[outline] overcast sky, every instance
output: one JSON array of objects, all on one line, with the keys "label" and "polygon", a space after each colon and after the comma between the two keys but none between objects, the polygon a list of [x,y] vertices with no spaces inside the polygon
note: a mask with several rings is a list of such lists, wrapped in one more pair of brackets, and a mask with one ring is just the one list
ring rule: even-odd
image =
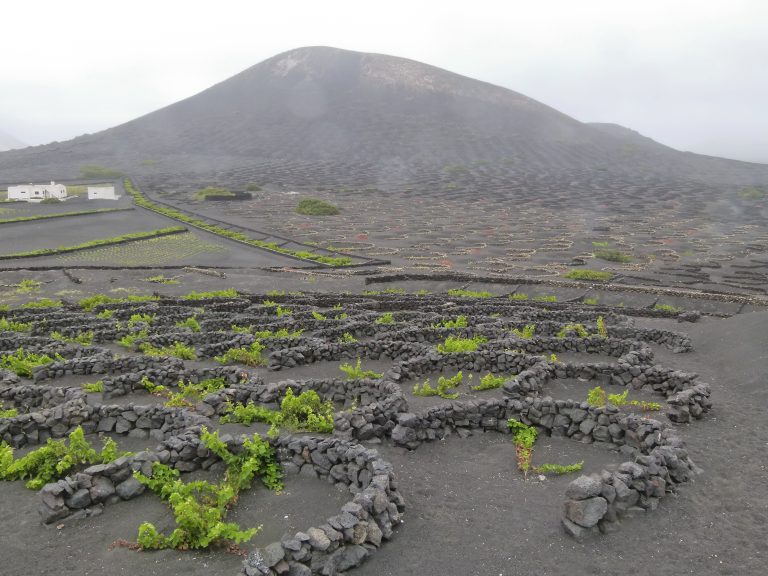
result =
[{"label": "overcast sky", "polygon": [[516,90],[581,120],[621,123],[674,148],[746,160],[768,162],[768,0],[556,0],[437,1],[293,0],[289,2],[246,0],[134,0],[127,2],[96,0],[13,0],[1,3],[2,49],[0,60],[0,129],[31,145],[65,139],[114,126],[191,95],[280,52],[301,46],[322,45],[408,57]]}]

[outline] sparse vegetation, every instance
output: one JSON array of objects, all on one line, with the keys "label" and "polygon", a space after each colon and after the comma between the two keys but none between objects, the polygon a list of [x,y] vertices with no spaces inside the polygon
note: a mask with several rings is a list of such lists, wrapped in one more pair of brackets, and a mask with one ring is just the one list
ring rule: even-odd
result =
[{"label": "sparse vegetation", "polygon": [[229,190],[225,188],[211,187],[207,187],[202,189],[197,190],[193,195],[193,199],[203,201],[210,197],[235,197],[235,194]]},{"label": "sparse vegetation", "polygon": [[454,320],[446,320],[433,324],[432,323],[432,328],[438,329],[439,328],[466,328],[468,325],[468,321],[466,315],[460,315]]},{"label": "sparse vegetation", "polygon": [[512,329],[512,333],[516,336],[523,339],[531,339],[533,336],[536,328],[535,324],[526,324],[522,330],[515,328]]},{"label": "sparse vegetation", "polygon": [[70,246],[61,246],[54,248],[46,248],[25,252],[21,252],[10,254],[0,255],[0,259],[11,259],[28,258],[60,254],[84,250],[97,247],[122,243],[180,233],[187,230],[183,227],[169,227],[150,231],[130,233],[108,238],[96,239],[79,244]]},{"label": "sparse vegetation", "polygon": [[587,398],[587,401],[591,406],[602,407],[610,404],[617,407],[632,406],[644,411],[657,411],[661,409],[661,404],[654,402],[641,401],[628,399],[629,390],[627,388],[622,394],[608,394],[599,386],[589,390]]},{"label": "sparse vegetation", "polygon": [[453,336],[449,336],[444,342],[437,345],[437,351],[442,354],[459,353],[473,352],[477,350],[480,344],[487,342],[487,338],[483,336],[478,335],[471,338],[462,338]]},{"label": "sparse vegetation", "polygon": [[602,260],[619,263],[627,263],[632,261],[632,257],[618,250],[600,250],[593,253],[594,257]]},{"label": "sparse vegetation", "polygon": [[0,442],[0,480],[27,480],[26,485],[29,489],[38,490],[51,481],[64,477],[73,468],[80,465],[108,463],[126,454],[118,453],[116,443],[110,437],[105,440],[101,452],[97,452],[85,438],[83,429],[78,426],[69,435],[68,440],[62,439],[58,440],[48,439],[46,444],[15,460],[13,455],[14,451],[6,442]]},{"label": "sparse vegetation", "polygon": [[293,432],[332,433],[334,428],[333,419],[334,410],[333,405],[330,401],[323,402],[314,390],[307,390],[296,396],[290,387],[281,402],[279,411],[268,409],[250,402],[244,405],[240,403],[226,405],[226,414],[220,418],[221,423],[240,423],[248,425],[255,421],[260,421],[271,424],[270,435],[277,435],[281,427]]},{"label": "sparse vegetation", "polygon": [[26,323],[9,320],[3,316],[0,320],[0,332],[8,331],[19,332],[30,332],[32,328],[32,323]]},{"label": "sparse vegetation", "polygon": [[496,295],[492,293],[487,291],[474,291],[462,289],[448,289],[448,295],[456,297],[469,298],[490,298]]},{"label": "sparse vegetation", "polygon": [[230,348],[222,355],[214,357],[214,360],[222,364],[231,364],[235,363],[242,364],[249,366],[261,366],[266,365],[266,359],[262,357],[262,351],[266,348],[258,339],[250,345],[246,347]]},{"label": "sparse vegetation", "polygon": [[69,337],[57,331],[50,332],[50,337],[55,340],[68,343],[78,344],[86,346],[92,344],[95,332],[91,331],[80,332],[73,337]]},{"label": "sparse vegetation", "polygon": [[478,391],[482,391],[496,389],[500,388],[506,382],[507,378],[504,376],[495,376],[490,372],[483,376],[480,380],[480,384],[472,387],[472,390]]},{"label": "sparse vegetation", "polygon": [[240,491],[249,488],[253,480],[259,476],[267,488],[278,491],[282,489],[281,472],[273,450],[270,445],[256,434],[243,442],[243,450],[237,454],[232,453],[216,432],[210,433],[203,427],[201,439],[204,446],[219,457],[228,466],[223,480],[219,485],[205,481],[181,482],[178,471],[158,462],[154,463],[151,478],[136,471],[134,476],[169,504],[173,511],[177,527],[168,535],[160,533],[153,524],[146,522],[141,524],[138,531],[138,545],[143,549],[199,549],[218,544],[241,543],[250,539],[259,531],[261,527],[242,530],[237,524],[224,522],[229,509],[236,503]]},{"label": "sparse vegetation", "polygon": [[175,341],[169,346],[165,346],[158,348],[147,342],[142,343],[139,347],[140,351],[147,356],[158,357],[167,356],[179,358],[185,360],[197,360],[195,349],[179,341]]},{"label": "sparse vegetation", "polygon": [[80,169],[81,177],[85,179],[114,179],[123,177],[123,173],[117,170],[96,165],[83,165]]},{"label": "sparse vegetation", "polygon": [[430,396],[438,396],[442,398],[452,400],[458,398],[460,394],[449,392],[453,389],[459,386],[463,381],[463,374],[461,370],[457,374],[450,378],[439,376],[436,389],[432,387],[429,379],[425,380],[420,386],[418,383],[414,385],[412,392],[415,396],[429,397]]},{"label": "sparse vegetation", "polygon": [[611,272],[582,269],[574,269],[565,274],[564,277],[568,279],[579,280],[604,282],[612,279],[613,275]]},{"label": "sparse vegetation", "polygon": [[0,368],[9,370],[21,377],[32,379],[34,368],[52,363],[55,360],[64,360],[60,355],[55,354],[53,359],[48,355],[25,351],[23,348],[19,348],[15,353],[0,356]]},{"label": "sparse vegetation", "polygon": [[395,323],[395,321],[392,312],[385,312],[374,321],[375,324],[384,325],[389,325]]},{"label": "sparse vegetation", "polygon": [[345,362],[340,365],[339,369],[346,374],[348,380],[363,379],[380,379],[384,374],[368,370],[363,370],[361,366],[361,359],[357,358],[355,366]]},{"label": "sparse vegetation", "polygon": [[321,216],[336,215],[340,213],[340,209],[336,206],[320,199],[310,198],[304,198],[299,201],[294,211],[299,214],[314,216],[319,215]]}]

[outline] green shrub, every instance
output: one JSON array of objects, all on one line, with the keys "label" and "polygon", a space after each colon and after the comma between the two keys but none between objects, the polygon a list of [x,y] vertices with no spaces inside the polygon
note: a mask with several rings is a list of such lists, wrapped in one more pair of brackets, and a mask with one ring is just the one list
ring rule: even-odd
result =
[{"label": "green shrub", "polygon": [[603,316],[598,316],[596,323],[599,336],[604,339],[608,337],[608,333]]},{"label": "green shrub", "polygon": [[36,280],[30,279],[22,279],[19,283],[17,289],[14,291],[18,294],[24,294],[39,291],[42,282]]},{"label": "green shrub", "polygon": [[574,269],[565,274],[564,277],[568,279],[592,281],[598,281],[602,282],[611,280],[613,276],[612,272],[583,269]]},{"label": "green shrub", "polygon": [[89,312],[98,306],[114,303],[122,303],[131,302],[136,303],[160,300],[158,296],[146,295],[130,295],[124,298],[116,298],[101,294],[97,294],[80,300],[79,305],[84,311]]},{"label": "green shrub", "polygon": [[[12,418],[18,416],[18,410],[14,408],[10,408],[8,409],[4,408],[3,402],[0,402],[0,418]],[[2,469],[2,463],[0,463],[0,469]],[[0,479],[2,479],[2,475],[0,472]]]},{"label": "green shrub", "polygon": [[242,423],[248,425],[255,421],[268,422],[272,427],[270,434],[277,434],[281,426],[292,432],[304,431],[318,433],[332,433],[334,428],[333,421],[334,408],[330,401],[321,401],[319,396],[314,390],[308,390],[296,396],[290,387],[281,402],[279,411],[271,410],[261,406],[256,406],[250,401],[247,405],[227,403],[225,415],[220,419],[221,423]]},{"label": "green shrub", "polygon": [[487,338],[479,335],[471,338],[465,338],[450,336],[442,343],[437,345],[437,351],[442,354],[473,352],[477,350],[480,344],[487,342]]},{"label": "green shrub", "polygon": [[534,301],[541,302],[557,302],[557,296],[555,295],[538,295],[533,298]]},{"label": "green shrub", "polygon": [[129,348],[133,348],[133,347],[137,341],[144,339],[148,337],[148,329],[144,329],[139,331],[129,333],[120,338],[117,342],[120,345]]},{"label": "green shrub", "polygon": [[79,344],[86,346],[92,344],[94,336],[94,331],[79,332],[75,337],[68,337],[57,331],[50,332],[50,337],[55,340],[68,343]]},{"label": "green shrub", "polygon": [[497,389],[501,387],[507,379],[506,377],[502,376],[495,376],[490,372],[480,379],[480,384],[472,387],[472,390],[479,391],[489,390],[493,389]]},{"label": "green shrub", "polygon": [[522,293],[515,293],[508,296],[509,300],[514,301],[523,301],[528,300],[529,297],[528,294]]},{"label": "green shrub", "polygon": [[658,303],[654,305],[654,310],[674,313],[681,312],[682,309],[669,304],[658,304]]},{"label": "green shrub", "polygon": [[602,250],[600,251],[596,251],[593,253],[594,257],[603,260],[612,262],[623,263],[627,263],[632,261],[632,257],[618,250]]},{"label": "green shrub", "polygon": [[341,343],[355,343],[359,341],[352,335],[352,334],[348,332],[344,332],[342,336],[337,340]]},{"label": "green shrub", "polygon": [[380,379],[384,374],[368,370],[363,370],[361,367],[361,359],[357,358],[356,364],[354,367],[350,364],[345,362],[340,365],[339,369],[346,374],[348,380],[361,379]]},{"label": "green shrub", "polygon": [[579,323],[574,324],[568,324],[563,327],[557,334],[557,338],[564,338],[568,336],[575,336],[579,338],[588,338],[589,334],[585,327]]},{"label": "green shrub", "polygon": [[304,215],[319,215],[323,216],[332,215],[336,215],[340,213],[340,208],[322,200],[313,198],[305,198],[300,200],[295,209],[296,213]]},{"label": "green shrub", "polygon": [[438,378],[437,388],[432,387],[429,379],[425,380],[419,387],[419,383],[415,384],[412,391],[415,396],[438,396],[445,399],[453,400],[459,397],[459,393],[451,393],[450,390],[459,386],[463,381],[463,374],[461,370],[457,374],[450,378],[445,378],[443,375]]},{"label": "green shrub", "polygon": [[585,298],[583,301],[584,304],[589,305],[598,305],[599,301],[599,299],[595,297],[591,298]]},{"label": "green shrub", "polygon": [[214,357],[214,360],[222,364],[228,364],[237,363],[249,366],[261,366],[266,365],[267,361],[261,354],[266,347],[257,340],[247,347],[233,348],[228,349],[223,355]]},{"label": "green shrub", "polygon": [[193,332],[200,332],[201,330],[200,325],[195,316],[193,316],[181,321],[176,322],[175,326],[177,327],[190,329]]},{"label": "green shrub", "polygon": [[507,424],[513,435],[513,441],[516,451],[516,456],[518,467],[526,476],[530,469],[533,451],[533,446],[537,438],[538,432],[536,428],[525,424],[513,418],[507,420]]},{"label": "green shrub", "polygon": [[[178,386],[179,392],[168,394],[168,401],[164,404],[168,407],[189,407],[202,400],[208,395],[223,389],[228,385],[223,377],[218,377],[204,380],[198,383],[179,381]],[[153,385],[154,389],[150,392],[155,394],[159,393],[158,387]]]},{"label": "green shrub", "polygon": [[531,339],[533,336],[536,328],[535,324],[526,324],[522,330],[516,328],[512,329],[512,333],[516,336],[523,339]]},{"label": "green shrub", "polygon": [[268,443],[255,434],[252,439],[245,439],[242,452],[234,455],[219,437],[218,432],[210,433],[203,427],[201,438],[203,445],[221,458],[227,467],[223,481],[219,484],[213,484],[206,481],[182,482],[179,478],[180,472],[158,462],[154,463],[151,478],[135,471],[134,476],[169,504],[174,514],[177,527],[167,536],[159,532],[153,524],[146,522],[141,524],[138,531],[138,545],[144,549],[174,548],[183,550],[207,548],[219,544],[238,544],[249,540],[259,531],[261,527],[242,530],[237,524],[224,522],[229,510],[237,500],[240,491],[250,488],[253,479],[259,476],[266,487],[278,491],[282,489],[281,473],[274,451]]},{"label": "green shrub", "polygon": [[393,313],[389,312],[385,312],[374,321],[375,324],[384,325],[389,325],[395,323],[395,321],[393,317]]},{"label": "green shrub", "polygon": [[20,377],[31,378],[35,367],[52,363],[54,359],[59,361],[64,360],[61,356],[57,354],[52,358],[47,355],[24,351],[24,348],[19,348],[15,353],[1,356],[0,359],[0,368],[10,370]]},{"label": "green shrub", "polygon": [[158,357],[167,356],[179,358],[185,360],[196,360],[197,356],[194,348],[175,340],[172,345],[158,348],[147,342],[142,343],[139,347],[140,351],[147,356]]},{"label": "green shrub", "polygon": [[438,329],[439,328],[466,328],[468,325],[468,321],[466,315],[460,315],[454,320],[447,320],[432,324],[432,328]]},{"label": "green shrub", "polygon": [[193,291],[183,296],[182,299],[187,300],[196,300],[216,298],[237,298],[240,294],[233,288],[224,289],[216,291],[200,292]]},{"label": "green shrub", "polygon": [[103,380],[99,380],[92,383],[84,383],[82,386],[83,390],[89,393],[102,393],[104,389],[104,384]]},{"label": "green shrub", "polygon": [[318,321],[322,321],[327,320],[326,316],[316,311],[311,311],[311,314],[314,319]]},{"label": "green shrub", "polygon": [[496,295],[492,293],[487,291],[473,291],[461,289],[448,289],[448,295],[456,297],[477,298],[490,298]]},{"label": "green shrub", "polygon": [[99,454],[86,439],[82,428],[78,427],[69,434],[68,441],[48,439],[46,444],[15,460],[13,456],[13,448],[4,442],[0,442],[0,480],[27,480],[26,485],[29,489],[38,490],[48,483],[64,477],[74,466],[108,463],[129,453],[118,454],[114,440],[107,438]]},{"label": "green shrub", "polygon": [[0,320],[0,332],[6,331],[21,332],[30,332],[32,328],[32,323],[26,323],[9,320],[3,316]]},{"label": "green shrub", "polygon": [[225,188],[209,187],[197,190],[193,195],[193,198],[197,200],[206,200],[207,197],[212,196],[235,197],[235,194],[229,190]]}]

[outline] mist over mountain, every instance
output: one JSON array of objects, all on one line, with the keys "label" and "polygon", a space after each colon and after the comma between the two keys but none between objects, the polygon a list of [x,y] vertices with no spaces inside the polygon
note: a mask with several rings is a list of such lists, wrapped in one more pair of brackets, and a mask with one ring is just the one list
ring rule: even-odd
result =
[{"label": "mist over mountain", "polygon": [[10,150],[16,149],[23,148],[28,145],[11,135],[0,130],[0,152]]},{"label": "mist over mountain", "polygon": [[120,170],[158,186],[204,179],[212,183],[274,182],[289,186],[340,185],[388,187],[428,181],[430,176],[487,174],[497,183],[521,173],[586,175],[607,172],[623,179],[652,178],[750,184],[768,183],[768,166],[679,152],[617,125],[582,123],[522,94],[408,59],[322,47],[307,47],[286,52],[264,61],[196,95],[116,127],[67,141],[0,154],[0,182],[76,178],[82,165],[95,164]]}]

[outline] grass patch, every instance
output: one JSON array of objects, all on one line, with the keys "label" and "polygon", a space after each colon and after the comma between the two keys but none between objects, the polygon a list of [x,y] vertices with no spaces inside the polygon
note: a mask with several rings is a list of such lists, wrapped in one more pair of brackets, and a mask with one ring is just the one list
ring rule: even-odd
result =
[{"label": "grass patch", "polygon": [[195,200],[205,200],[209,197],[235,197],[235,194],[229,190],[225,188],[208,187],[198,190],[192,195]]},{"label": "grass patch", "polygon": [[460,289],[450,289],[447,293],[451,296],[457,297],[470,298],[490,298],[496,296],[492,293],[487,291],[475,291]]},{"label": "grass patch", "polygon": [[612,272],[583,269],[574,269],[564,274],[564,278],[576,280],[597,281],[603,282],[611,280],[613,276]]},{"label": "grass patch", "polygon": [[633,260],[632,256],[629,255],[618,250],[600,250],[593,253],[594,257],[602,260],[619,263],[627,263]]},{"label": "grass patch", "polygon": [[22,252],[5,255],[0,255],[0,260],[5,259],[11,259],[36,257],[61,254],[93,248],[152,238],[185,232],[187,228],[181,227],[170,227],[151,231],[131,233],[113,237],[100,239],[91,240],[83,243],[71,246],[60,246],[56,248],[45,248],[27,252]]},{"label": "grass patch", "polygon": [[4,219],[0,219],[0,224],[5,224],[30,221],[42,220],[55,218],[81,216],[108,212],[131,211],[132,208],[109,208],[105,209],[101,209],[85,211],[68,212],[22,217]]},{"label": "grass patch", "polygon": [[336,215],[340,213],[340,209],[336,206],[320,199],[310,198],[301,199],[295,208],[295,212],[302,215],[321,216]]}]

